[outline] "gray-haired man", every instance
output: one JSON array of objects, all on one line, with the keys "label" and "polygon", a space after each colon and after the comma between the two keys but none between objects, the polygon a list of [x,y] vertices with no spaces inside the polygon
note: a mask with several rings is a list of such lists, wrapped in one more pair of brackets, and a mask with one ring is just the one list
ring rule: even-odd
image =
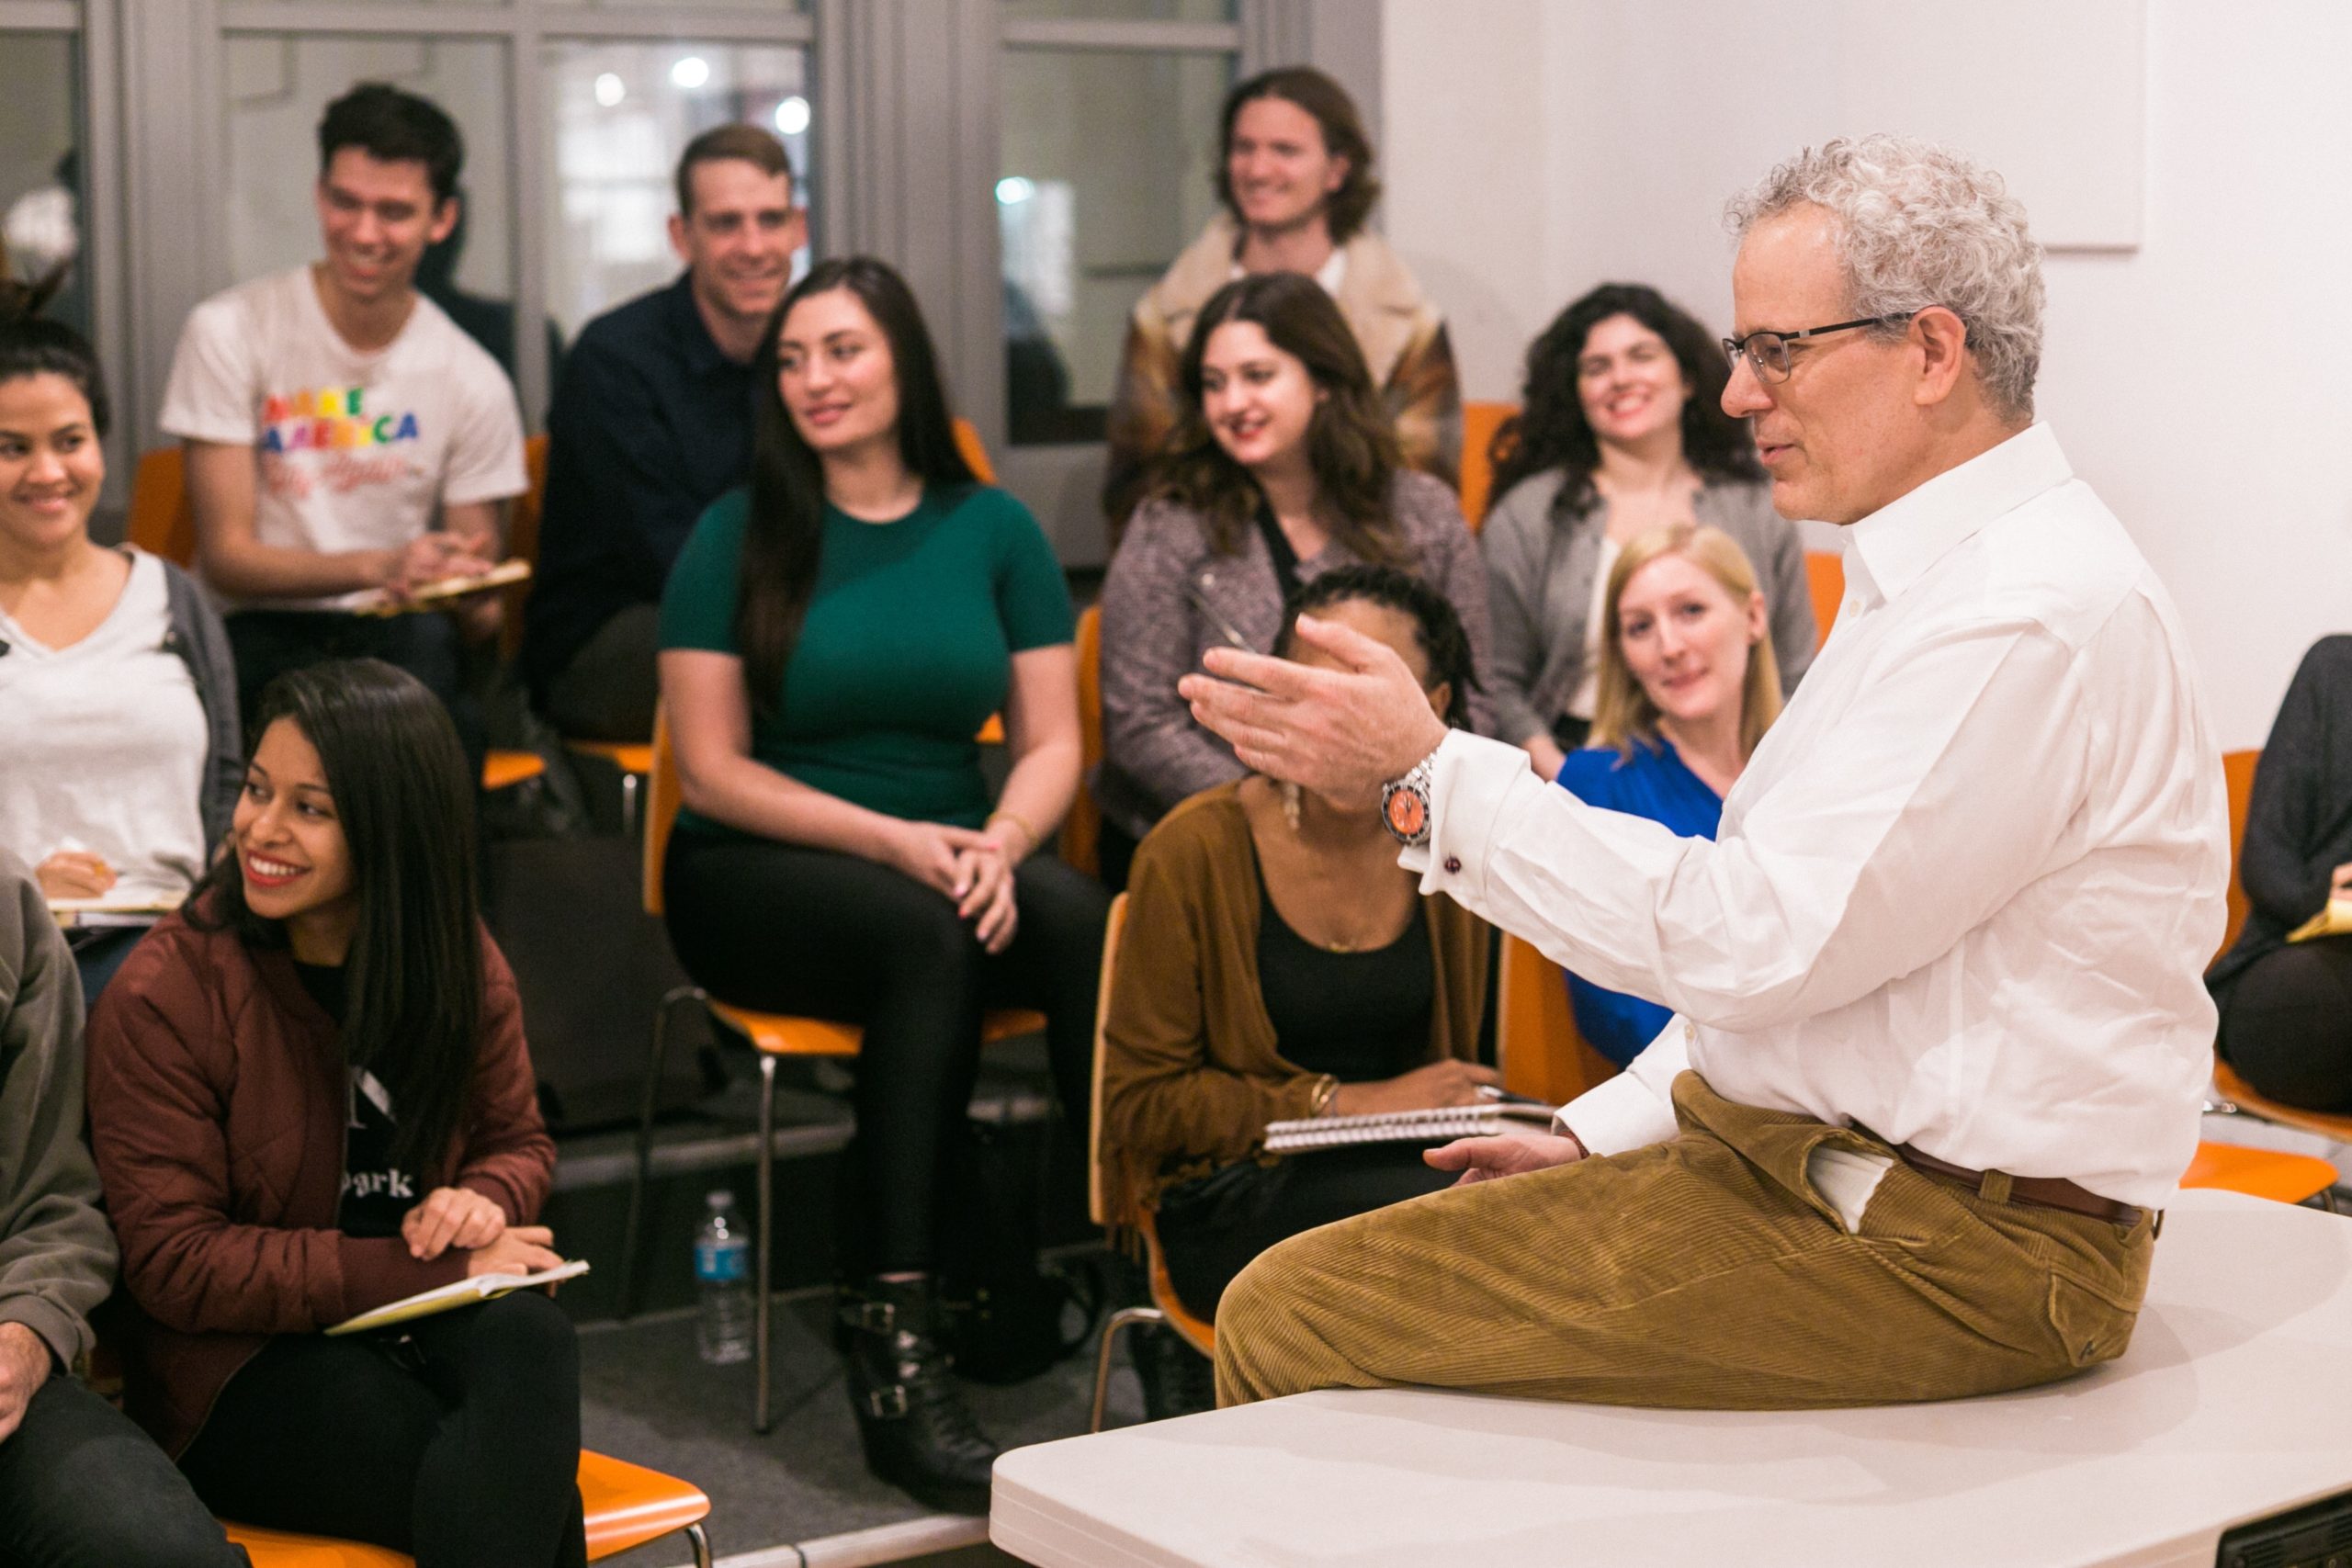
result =
[{"label": "gray-haired man", "polygon": [[2143,1292],[2156,1215],[2193,1152],[2215,1018],[2199,977],[2221,934],[2227,860],[2223,784],[2172,604],[2119,523],[2077,479],[2031,405],[2042,299],[2038,251],[1997,176],[1940,149],[1883,136],[1806,152],[1734,205],[1736,338],[1725,409],[1750,419],[1782,514],[1849,525],[1848,597],[1835,635],[1726,798],[1716,841],[1678,840],[1655,824],[1589,807],[1531,776],[1517,750],[1436,728],[1395,658],[1337,627],[1301,628],[1348,667],[1331,671],[1216,652],[1211,669],[1260,690],[1187,676],[1185,694],[1250,765],[1329,794],[1381,795],[1425,888],[1445,892],[1600,984],[1664,999],[1678,1014],[1627,1073],[1566,1107],[1555,1136],[1461,1143],[1431,1155],[1465,1185],[1293,1239],[1245,1271],[1219,1304],[1219,1394],[1229,1403],[1322,1386],[1419,1383],[1594,1402],[1758,1409],[1940,1398],[2045,1382],[2121,1353]]}]

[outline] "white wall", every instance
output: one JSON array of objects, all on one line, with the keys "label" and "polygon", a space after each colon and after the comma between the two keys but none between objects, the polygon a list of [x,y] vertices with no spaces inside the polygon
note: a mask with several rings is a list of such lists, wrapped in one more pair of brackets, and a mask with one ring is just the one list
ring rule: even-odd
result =
[{"label": "white wall", "polygon": [[[2324,0],[2147,0],[2144,17],[2144,198],[2136,249],[2054,254],[2041,405],[2081,471],[2124,519],[2178,602],[2201,666],[2211,719],[2224,748],[2259,745],[2300,653],[2314,637],[2352,625],[2352,322],[2339,282],[2352,250],[2352,103],[2341,87],[2352,57],[2352,9]],[[1651,280],[1719,328],[1727,319],[1730,246],[1718,220],[1724,197],[1823,130],[1820,101],[1856,106],[1852,132],[1881,129],[1886,96],[1854,82],[1849,0],[1795,0],[1753,8],[1681,0],[1384,0],[1386,231],[1450,315],[1469,397],[1515,400],[1523,345],[1574,295],[1609,276]],[[2036,29],[1958,43],[1961,64],[1989,103],[2007,102],[2063,122],[2073,103],[2041,69],[2052,39]],[[1981,17],[1983,7],[1912,8],[1911,17]],[[2111,95],[2080,140],[2111,130]]]}]

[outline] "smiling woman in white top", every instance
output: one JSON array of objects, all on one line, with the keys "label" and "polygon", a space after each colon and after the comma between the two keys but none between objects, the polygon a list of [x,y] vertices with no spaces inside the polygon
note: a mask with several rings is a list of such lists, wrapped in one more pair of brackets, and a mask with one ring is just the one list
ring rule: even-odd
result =
[{"label": "smiling woman in white top", "polygon": [[112,906],[129,924],[79,926],[71,933],[87,1001],[94,998],[145,926],[137,914],[177,902],[201,874],[233,807],[241,771],[232,668],[220,624],[183,573],[152,554],[95,544],[87,526],[103,482],[107,403],[90,346],[69,328],[34,318],[29,294],[0,295],[0,755],[8,758],[9,788],[0,792],[0,842],[32,864],[51,906]]}]

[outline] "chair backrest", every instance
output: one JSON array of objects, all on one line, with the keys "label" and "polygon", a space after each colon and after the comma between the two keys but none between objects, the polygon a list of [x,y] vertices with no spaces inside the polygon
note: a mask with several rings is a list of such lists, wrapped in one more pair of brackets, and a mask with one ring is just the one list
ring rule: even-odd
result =
[{"label": "chair backrest", "polygon": [[1567,994],[1564,971],[1521,938],[1504,934],[1498,989],[1498,1054],[1507,1089],[1555,1104],[1564,1104],[1621,1070],[1589,1044],[1577,1029]]},{"label": "chair backrest", "polygon": [[658,917],[663,913],[662,886],[667,847],[682,801],[682,787],[665,708],[657,704],[650,772],[644,784],[642,828],[643,867],[642,907],[647,914]]},{"label": "chair backrest", "polygon": [[998,483],[998,476],[978,430],[967,419],[958,416],[953,419],[953,434],[959,452],[982,483],[991,485]]},{"label": "chair backrest", "polygon": [[1099,605],[1090,605],[1079,617],[1075,646],[1081,737],[1081,780],[1080,791],[1064,823],[1060,839],[1060,855],[1069,864],[1091,875],[1099,874],[1101,817],[1085,782],[1102,760],[1103,748],[1101,678],[1101,616]]},{"label": "chair backrest", "polygon": [[1105,1027],[1112,996],[1115,964],[1126,911],[1127,895],[1122,892],[1112,902],[1106,925],[1099,976],[1097,1013],[1094,1031],[1088,1144],[1088,1198],[1090,1217],[1097,1226],[1108,1226],[1108,1202],[1103,1188],[1102,1154],[1105,1072],[1107,1051]]},{"label": "chair backrest", "polygon": [[1463,441],[1460,468],[1460,495],[1463,513],[1474,534],[1481,527],[1493,497],[1491,491],[1493,470],[1488,453],[1495,434],[1504,422],[1520,412],[1517,405],[1494,402],[1464,402],[1462,412]]},{"label": "chair backrest", "polygon": [[[518,558],[537,566],[548,466],[548,437],[543,434],[527,438],[525,448],[527,489],[509,504],[506,523],[505,558]],[[531,591],[532,580],[526,579],[503,592],[504,614],[500,638],[502,653],[510,660],[519,656],[523,631],[522,609]]]},{"label": "chair backrest", "polygon": [[2231,855],[2230,879],[2227,890],[2227,921],[2222,945],[2215,957],[2227,951],[2239,937],[2251,908],[2241,881],[2241,863],[2254,778],[2261,753],[2257,749],[2226,753],[2222,757],[2228,805]]},{"label": "chair backrest", "polygon": [[184,450],[176,445],[142,453],[135,470],[128,517],[127,537],[130,544],[184,568],[193,565],[198,548],[192,506],[187,493]]},{"label": "chair backrest", "polygon": [[1805,557],[1808,581],[1818,628],[1817,647],[1826,641],[1842,603],[1844,580],[1841,554],[1824,551],[1807,551]]}]

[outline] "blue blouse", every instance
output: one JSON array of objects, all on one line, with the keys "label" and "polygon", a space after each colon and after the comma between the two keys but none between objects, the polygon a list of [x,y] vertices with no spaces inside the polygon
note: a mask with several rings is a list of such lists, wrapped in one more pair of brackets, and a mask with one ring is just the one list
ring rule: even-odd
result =
[{"label": "blue blouse", "polygon": [[[1723,799],[1685,764],[1670,741],[1660,736],[1653,742],[1634,740],[1630,756],[1612,747],[1586,747],[1567,756],[1555,781],[1589,805],[1657,820],[1679,836],[1714,839],[1718,830]],[[1578,1030],[1598,1051],[1621,1066],[1627,1065],[1665,1028],[1672,1010],[1656,1002],[1606,989],[1571,972],[1566,978]]]}]

